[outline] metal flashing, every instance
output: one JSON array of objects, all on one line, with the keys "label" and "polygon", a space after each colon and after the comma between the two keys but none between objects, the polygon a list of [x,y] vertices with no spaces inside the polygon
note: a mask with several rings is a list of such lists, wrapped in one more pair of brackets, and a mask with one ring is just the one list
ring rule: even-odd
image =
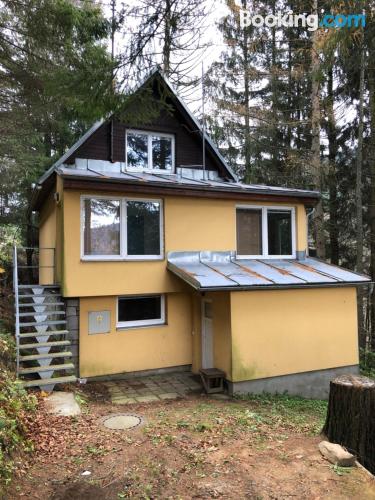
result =
[{"label": "metal flashing", "polygon": [[120,183],[123,182],[129,183],[146,184],[160,186],[195,188],[212,191],[221,192],[243,193],[301,198],[319,199],[320,195],[319,192],[299,189],[294,189],[272,186],[244,184],[237,182],[223,182],[214,180],[202,179],[193,179],[184,177],[177,174],[170,174],[162,175],[158,173],[146,172],[130,172],[126,171],[110,172],[105,172],[105,179],[103,179],[103,170],[96,172],[93,168],[87,169],[66,167],[62,165],[56,171],[64,178],[68,178],[84,180],[97,180]]}]

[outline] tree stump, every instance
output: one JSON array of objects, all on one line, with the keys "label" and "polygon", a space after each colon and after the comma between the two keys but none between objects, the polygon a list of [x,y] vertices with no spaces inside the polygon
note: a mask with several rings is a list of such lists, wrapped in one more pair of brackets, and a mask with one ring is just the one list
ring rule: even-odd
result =
[{"label": "tree stump", "polygon": [[330,382],[330,391],[327,418],[322,432],[326,435],[330,442],[339,444],[347,448],[347,450],[357,456],[358,461],[371,472],[375,474],[375,381],[365,377],[354,375],[342,375]]}]

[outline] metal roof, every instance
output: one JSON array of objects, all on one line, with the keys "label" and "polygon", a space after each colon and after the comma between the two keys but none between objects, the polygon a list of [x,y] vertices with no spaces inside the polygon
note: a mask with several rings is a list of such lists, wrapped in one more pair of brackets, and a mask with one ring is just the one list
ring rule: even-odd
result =
[{"label": "metal roof", "polygon": [[234,252],[220,252],[197,251],[193,252],[170,252],[168,255],[167,268],[197,290],[213,291],[222,290],[241,290],[287,288],[298,288],[365,284],[370,282],[370,278],[314,258],[307,257],[303,260],[281,259],[237,259]]},{"label": "metal roof", "polygon": [[251,184],[246,184],[238,182],[231,182],[216,180],[201,180],[189,178],[178,174],[162,174],[142,172],[119,171],[117,172],[109,172],[74,168],[61,166],[56,171],[65,178],[69,177],[77,179],[122,182],[129,184],[146,184],[171,187],[197,188],[217,191],[234,192],[234,193],[243,192],[251,194],[260,194],[286,196],[318,199],[320,195],[319,191],[314,191],[281,187]]}]

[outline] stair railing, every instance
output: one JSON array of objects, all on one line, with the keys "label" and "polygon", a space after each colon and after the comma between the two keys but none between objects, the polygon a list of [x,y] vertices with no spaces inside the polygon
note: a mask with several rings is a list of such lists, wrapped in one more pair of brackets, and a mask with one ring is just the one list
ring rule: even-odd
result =
[{"label": "stair railing", "polygon": [[16,373],[18,377],[19,371],[19,343],[20,337],[19,304],[19,300],[18,277],[18,263],[17,248],[18,247],[14,246],[13,253],[13,285],[15,301],[15,328],[16,350]]},{"label": "stair railing", "polygon": [[[51,247],[18,247],[14,246],[13,251],[13,286],[14,294],[15,316],[15,335],[17,355],[16,356],[16,373],[19,374],[19,367],[20,327],[19,304],[19,285],[36,285],[40,283],[40,272],[45,269],[50,270],[51,274],[47,284],[56,284],[56,253],[55,248]],[[41,265],[39,261],[41,251],[52,252],[51,265]],[[23,282],[24,275],[25,271],[29,272],[30,274],[26,283]],[[19,256],[19,251],[26,252],[26,259],[24,255]],[[33,264],[33,254],[37,256],[37,261]],[[21,260],[21,264],[18,263],[19,257]],[[26,261],[26,265],[22,262]],[[32,283],[35,279],[36,283]]]}]

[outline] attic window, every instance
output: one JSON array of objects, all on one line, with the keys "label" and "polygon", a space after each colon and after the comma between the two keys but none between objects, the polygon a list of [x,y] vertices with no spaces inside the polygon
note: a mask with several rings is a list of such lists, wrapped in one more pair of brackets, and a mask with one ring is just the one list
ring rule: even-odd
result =
[{"label": "attic window", "polygon": [[126,135],[126,169],[140,171],[152,171],[173,172],[174,168],[174,136],[167,134],[162,134],[154,132],[148,132],[136,130],[127,130]]}]

